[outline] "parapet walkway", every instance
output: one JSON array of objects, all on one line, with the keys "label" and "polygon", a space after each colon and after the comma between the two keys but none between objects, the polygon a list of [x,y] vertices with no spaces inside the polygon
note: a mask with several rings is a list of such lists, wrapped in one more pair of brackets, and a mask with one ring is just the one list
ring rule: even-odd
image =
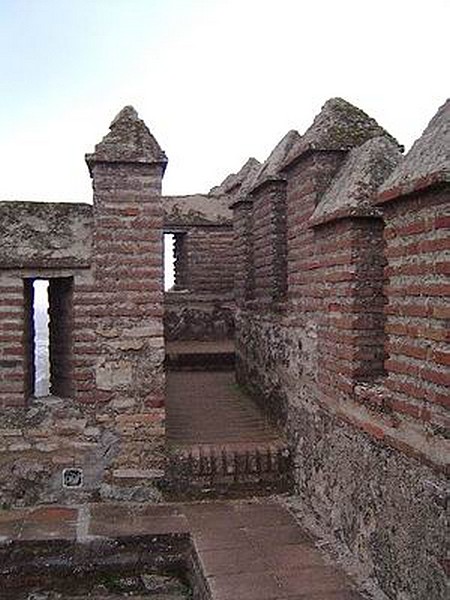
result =
[{"label": "parapet walkway", "polygon": [[289,484],[289,452],[283,436],[264,417],[249,397],[236,384],[233,372],[225,371],[169,370],[167,374],[166,401],[166,432],[169,451],[169,479],[177,496],[204,497],[217,495],[231,497],[287,491]]},{"label": "parapet walkway", "polygon": [[43,507],[0,512],[0,577],[2,581],[2,593],[6,594],[17,579],[32,582],[53,572],[55,576],[69,576],[76,572],[94,568],[118,570],[143,569],[149,566],[183,564],[193,584],[195,600],[360,600],[346,576],[328,562],[309,536],[301,529],[290,512],[275,501],[261,500],[157,505],[127,504],[89,504],[82,507]]}]

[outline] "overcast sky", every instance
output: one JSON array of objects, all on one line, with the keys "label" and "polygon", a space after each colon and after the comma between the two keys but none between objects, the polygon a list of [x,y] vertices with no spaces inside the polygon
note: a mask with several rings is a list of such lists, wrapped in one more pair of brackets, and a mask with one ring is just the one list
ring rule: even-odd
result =
[{"label": "overcast sky", "polygon": [[113,117],[126,104],[134,105],[170,158],[163,187],[166,194],[203,192],[221,181],[229,172],[236,171],[251,154],[262,161],[291,127],[303,132],[328,98],[340,95],[373,116],[408,148],[448,95],[450,0],[29,0],[0,0],[0,199],[71,201],[91,201],[91,186],[83,156],[104,136]]}]

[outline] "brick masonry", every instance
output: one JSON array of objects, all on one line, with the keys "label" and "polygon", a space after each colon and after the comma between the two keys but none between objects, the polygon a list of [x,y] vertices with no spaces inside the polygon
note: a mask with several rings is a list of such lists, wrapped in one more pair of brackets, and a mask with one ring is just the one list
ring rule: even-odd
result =
[{"label": "brick masonry", "polygon": [[[286,179],[287,296],[283,305],[263,307],[256,301],[239,302],[236,317],[237,379],[251,390],[262,408],[287,431],[293,456],[296,493],[292,503],[303,521],[328,537],[328,543],[354,559],[354,567],[368,577],[374,577],[388,598],[445,598],[445,544],[442,529],[446,492],[444,472],[447,465],[446,438],[448,431],[448,310],[449,212],[448,152],[449,102],[442,108],[407,156],[403,158],[394,140],[361,111],[339,100],[330,100],[309,129],[291,149],[277,175]],[[265,297],[275,294],[276,286],[267,264],[277,255],[276,239],[265,233],[268,248],[260,249],[261,228],[266,224],[272,197],[269,185],[266,191],[240,198],[234,205],[236,247],[246,258],[237,270],[237,284],[242,289],[246,281],[248,298],[257,297],[266,285]],[[253,218],[259,226],[249,228]]]}]

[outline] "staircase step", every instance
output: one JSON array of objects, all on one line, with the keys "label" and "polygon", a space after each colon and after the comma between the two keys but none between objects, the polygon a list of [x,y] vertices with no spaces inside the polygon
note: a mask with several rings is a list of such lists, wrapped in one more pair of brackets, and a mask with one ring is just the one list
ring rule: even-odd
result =
[{"label": "staircase step", "polygon": [[218,340],[210,342],[187,341],[171,342],[166,342],[166,352],[165,365],[168,370],[188,370],[211,371],[229,371],[234,369],[235,361],[235,354],[233,340]]},{"label": "staircase step", "polygon": [[195,352],[191,353],[176,353],[166,354],[165,361],[165,366],[167,370],[188,371],[192,370],[205,371],[230,371],[234,370],[235,362],[235,356],[234,352],[214,353],[202,353]]},{"label": "staircase step", "polygon": [[223,497],[235,498],[288,492],[290,488],[291,459],[285,438],[268,420],[248,395],[236,382],[233,374],[221,371],[198,371],[186,372],[168,371],[166,379],[166,435],[168,456],[165,482],[167,494],[175,499],[199,499]]},{"label": "staircase step", "polygon": [[240,443],[223,446],[200,445],[184,447],[170,447],[166,473],[167,485],[164,494],[172,499],[184,500],[215,498],[240,498],[254,496],[262,496],[291,491],[291,462],[288,448],[279,442],[265,445]]}]

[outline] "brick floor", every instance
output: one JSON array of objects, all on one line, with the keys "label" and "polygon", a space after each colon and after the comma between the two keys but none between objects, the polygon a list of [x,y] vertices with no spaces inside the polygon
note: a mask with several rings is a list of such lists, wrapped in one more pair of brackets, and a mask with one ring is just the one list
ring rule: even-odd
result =
[{"label": "brick floor", "polygon": [[166,429],[168,442],[178,446],[201,445],[262,444],[280,441],[280,434],[271,427],[255,405],[236,385],[233,372],[209,372],[183,371],[183,372],[167,372],[166,395],[166,406],[167,416]]},{"label": "brick floor", "polygon": [[226,497],[231,498],[287,492],[291,486],[289,453],[285,439],[265,418],[251,399],[236,385],[233,372],[215,371],[168,371],[166,382],[166,437],[169,449],[168,476],[172,499]]},{"label": "brick floor", "polygon": [[[192,545],[205,587],[209,592],[211,600],[360,600],[361,596],[351,589],[351,583],[343,573],[326,562],[310,537],[299,526],[291,514],[274,500],[240,501],[154,505],[122,504],[106,504],[88,505],[81,508],[45,507],[0,513],[0,547],[6,547],[13,554],[14,542],[29,542],[59,538],[73,539],[85,546],[90,537],[97,542],[103,538],[108,541],[147,536],[152,539],[161,534],[184,534],[190,532]],[[0,563],[0,569],[7,568]]]}]

